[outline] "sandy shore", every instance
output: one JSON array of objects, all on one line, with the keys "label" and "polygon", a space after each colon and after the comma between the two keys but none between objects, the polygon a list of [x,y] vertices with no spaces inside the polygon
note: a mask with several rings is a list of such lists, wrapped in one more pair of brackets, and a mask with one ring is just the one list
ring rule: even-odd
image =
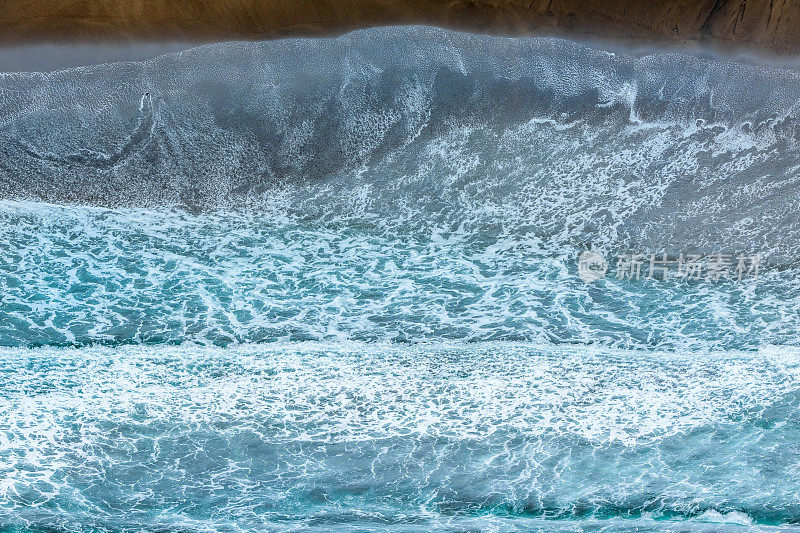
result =
[{"label": "sandy shore", "polygon": [[295,35],[335,34],[361,27],[386,24],[424,24],[501,34],[553,34],[641,42],[660,42],[762,51],[780,54],[800,52],[800,3],[782,0],[680,0],[659,2],[646,0],[261,0],[5,0],[0,11],[0,42],[9,43],[68,40],[181,40],[259,39]]}]

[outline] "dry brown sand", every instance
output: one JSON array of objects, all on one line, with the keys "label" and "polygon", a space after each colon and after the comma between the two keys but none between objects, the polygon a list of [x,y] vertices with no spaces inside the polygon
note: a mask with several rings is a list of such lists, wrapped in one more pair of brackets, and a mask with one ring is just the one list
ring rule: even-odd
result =
[{"label": "dry brown sand", "polygon": [[503,34],[549,34],[629,40],[644,42],[670,42],[767,51],[781,54],[798,52],[800,48],[800,2],[795,0],[472,0],[47,0],[3,0],[0,6],[0,41],[7,43],[82,39],[101,40],[185,39],[190,40],[259,39],[292,35],[334,34],[360,27],[387,24],[425,24]]}]

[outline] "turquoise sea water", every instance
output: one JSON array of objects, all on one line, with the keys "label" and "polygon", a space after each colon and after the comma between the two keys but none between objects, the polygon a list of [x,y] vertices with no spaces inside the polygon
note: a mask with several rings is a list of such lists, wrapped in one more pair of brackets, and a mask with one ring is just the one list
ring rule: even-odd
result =
[{"label": "turquoise sea water", "polygon": [[798,351],[771,348],[754,353],[681,354],[511,343],[397,345],[393,343],[280,343],[222,348],[193,346],[2,349],[3,480],[0,517],[8,526],[49,529],[140,530],[449,530],[626,529],[717,530],[746,523],[774,527],[792,522],[800,510],[797,494],[800,426],[798,422]]},{"label": "turquoise sea water", "polygon": [[3,293],[0,303],[0,344],[13,347],[199,343],[220,346],[251,342],[356,340],[368,342],[513,341],[594,344],[634,349],[751,350],[770,345],[797,345],[800,332],[800,287],[794,271],[765,266],[756,278],[705,280],[619,279],[614,275],[594,284],[583,283],[576,270],[580,247],[545,247],[540,237],[528,232],[483,233],[430,227],[414,228],[354,220],[327,223],[317,220],[295,221],[253,211],[194,215],[179,211],[68,207],[27,202],[0,203],[0,270]]},{"label": "turquoise sea water", "polygon": [[[795,530],[800,520],[800,284],[796,248],[800,241],[797,107],[800,85],[794,71],[677,54],[626,56],[555,39],[500,39],[422,28],[383,28],[327,39],[218,44],[139,63],[110,64],[45,74],[0,74],[0,531],[646,531]],[[631,253],[762,256],[760,273],[740,279],[619,279],[613,258]],[[589,248],[606,257],[612,267],[605,278],[588,284],[578,274],[578,256]]]}]

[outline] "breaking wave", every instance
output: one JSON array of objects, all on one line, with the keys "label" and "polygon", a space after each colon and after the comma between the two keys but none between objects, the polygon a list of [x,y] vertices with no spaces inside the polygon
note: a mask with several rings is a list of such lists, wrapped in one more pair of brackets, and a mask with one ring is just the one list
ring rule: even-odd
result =
[{"label": "breaking wave", "polygon": [[336,39],[296,39],[257,43],[229,43],[207,46],[138,63],[109,64],[44,74],[7,74],[0,76],[0,197],[128,207],[180,206],[193,210],[272,207],[294,217],[363,219],[528,233],[549,241],[678,250],[727,248],[771,254],[779,262],[791,261],[798,238],[798,107],[800,80],[794,71],[678,54],[654,54],[642,57],[599,51],[566,40],[486,37],[419,27],[365,29]]}]

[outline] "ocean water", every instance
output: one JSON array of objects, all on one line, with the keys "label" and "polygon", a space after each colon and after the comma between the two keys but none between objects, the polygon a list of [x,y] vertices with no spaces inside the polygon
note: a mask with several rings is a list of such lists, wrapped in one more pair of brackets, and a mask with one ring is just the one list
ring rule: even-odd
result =
[{"label": "ocean water", "polygon": [[22,349],[2,349],[2,492],[0,520],[13,527],[38,529],[147,530],[525,530],[667,529],[679,531],[790,523],[798,514],[800,364],[796,350],[772,349],[751,353],[729,352],[704,355],[512,343],[446,343],[426,344],[301,342],[216,348],[192,345]]},{"label": "ocean water", "polygon": [[[798,126],[800,76],[794,70],[672,53],[635,56],[556,39],[495,38],[417,27],[362,30],[338,38],[216,44],[140,62],[117,63],[46,73],[0,73],[0,531],[646,531],[795,530],[800,524],[800,221]],[[673,258],[705,257],[701,276],[621,276],[630,254]],[[586,283],[578,259],[589,249],[608,260],[606,277]],[[713,276],[708,262],[719,253],[728,259],[724,274]],[[737,261],[756,257],[760,268],[735,275]]]}]

